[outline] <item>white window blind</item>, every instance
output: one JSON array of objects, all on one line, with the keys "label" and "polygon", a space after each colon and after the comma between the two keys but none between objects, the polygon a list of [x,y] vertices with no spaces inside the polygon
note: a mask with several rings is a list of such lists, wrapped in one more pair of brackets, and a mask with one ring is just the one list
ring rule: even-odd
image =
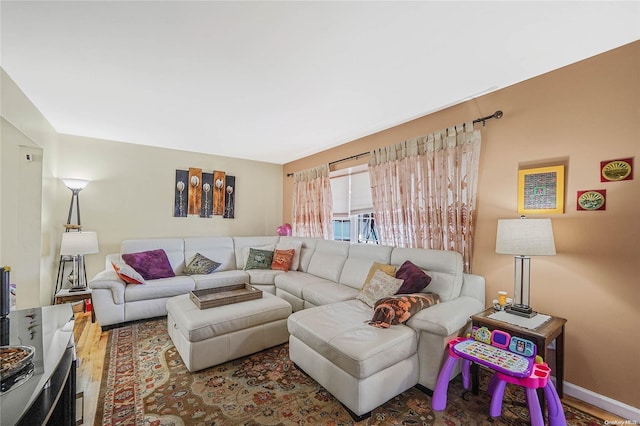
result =
[{"label": "white window blind", "polygon": [[359,171],[348,174],[343,170],[335,172],[336,176],[332,176],[330,181],[333,201],[333,217],[346,217],[365,212],[371,212],[373,208],[368,170],[365,167],[364,171]]},{"label": "white window blind", "polygon": [[343,175],[345,176],[333,177],[330,180],[332,196],[332,201],[333,217],[349,217],[349,187],[350,189],[349,175]]},{"label": "white window blind", "polygon": [[365,171],[350,175],[351,182],[350,203],[350,214],[357,214],[367,212],[371,212],[373,208],[370,183],[369,178],[369,172]]}]

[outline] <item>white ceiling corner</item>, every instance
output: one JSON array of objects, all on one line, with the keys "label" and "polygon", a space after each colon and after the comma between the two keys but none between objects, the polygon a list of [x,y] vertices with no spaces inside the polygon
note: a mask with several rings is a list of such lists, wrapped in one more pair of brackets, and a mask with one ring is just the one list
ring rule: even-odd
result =
[{"label": "white ceiling corner", "polygon": [[325,2],[109,1],[63,2],[1,1],[0,64],[59,133],[63,133],[282,164],[407,121],[492,90],[504,87],[640,39],[640,1],[501,1]]}]

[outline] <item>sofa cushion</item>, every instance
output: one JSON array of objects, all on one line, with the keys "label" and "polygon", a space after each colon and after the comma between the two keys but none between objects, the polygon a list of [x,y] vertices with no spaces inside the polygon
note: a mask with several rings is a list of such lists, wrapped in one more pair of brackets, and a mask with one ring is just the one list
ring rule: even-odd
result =
[{"label": "sofa cushion", "polygon": [[126,286],[125,293],[125,301],[128,302],[149,300],[154,299],[165,298],[187,293],[191,291],[195,288],[195,281],[189,276],[177,276],[173,277],[153,280],[148,280],[143,284],[136,285],[130,284]]},{"label": "sofa cushion", "polygon": [[399,294],[416,293],[422,291],[431,281],[431,277],[410,261],[408,260],[401,265],[395,273],[395,277],[403,280],[403,283],[397,293]]},{"label": "sofa cushion", "polygon": [[244,269],[246,270],[255,269],[270,269],[273,259],[274,252],[270,250],[264,250],[253,248],[249,248],[249,255],[246,261]]},{"label": "sofa cushion", "polygon": [[249,255],[249,249],[254,248],[273,251],[279,240],[279,236],[258,236],[254,237],[232,237],[233,241],[236,260],[236,269],[245,269],[246,261]]},{"label": "sofa cushion", "polygon": [[316,306],[354,299],[358,296],[359,290],[353,288],[345,285],[331,282],[324,282],[320,283],[313,283],[307,286],[302,289],[302,295],[304,300],[312,305]]},{"label": "sofa cushion", "polygon": [[358,299],[363,301],[372,307],[375,305],[376,301],[384,297],[390,296],[396,293],[401,286],[403,281],[394,277],[390,276],[381,270],[376,270],[371,280],[363,286],[357,296]]},{"label": "sofa cushion", "polygon": [[316,245],[316,247],[309,264],[308,272],[319,277],[335,282],[339,282],[339,278],[344,264],[348,256],[350,244],[345,241],[319,240]]},{"label": "sofa cushion", "polygon": [[296,250],[294,249],[281,250],[277,249],[274,251],[273,260],[271,265],[271,269],[278,270],[287,271],[291,269],[294,256],[295,256]]},{"label": "sofa cushion", "polygon": [[111,264],[118,277],[124,281],[129,284],[141,284],[145,281],[143,277],[134,269],[130,266],[125,263],[121,263],[111,262]]},{"label": "sofa cushion", "polygon": [[244,271],[249,275],[250,279],[249,281],[251,284],[268,285],[273,286],[275,282],[276,277],[282,274],[286,274],[286,271],[267,269],[251,269]]},{"label": "sofa cushion", "polygon": [[394,247],[371,244],[352,244],[349,249],[348,257],[345,262],[338,282],[347,285],[356,289],[361,289],[367,279],[366,278],[373,263],[382,264],[389,264],[391,252]]},{"label": "sofa cushion", "polygon": [[202,274],[209,274],[216,270],[221,264],[208,258],[204,256],[199,253],[197,253],[184,269],[184,273],[187,275]]},{"label": "sofa cushion", "polygon": [[231,237],[189,237],[184,239],[184,252],[185,262],[188,264],[195,256],[198,253],[221,264],[216,270],[218,272],[232,270],[236,270],[236,264],[233,240]]},{"label": "sofa cushion", "polygon": [[428,288],[430,292],[438,294],[442,302],[451,300],[459,296],[461,291],[463,279],[463,265],[462,256],[458,253],[453,251],[437,250],[414,248],[394,248],[391,257],[391,264],[398,265],[402,265],[407,259],[420,268],[426,271],[432,278]]},{"label": "sofa cushion", "polygon": [[408,358],[415,354],[417,349],[417,340],[416,331],[403,324],[387,329],[374,328],[367,324],[374,310],[362,302],[355,299],[307,309],[293,313],[288,319],[289,333],[299,339],[319,354],[356,378],[365,378]]},{"label": "sofa cushion", "polygon": [[149,280],[173,277],[175,274],[164,249],[156,249],[142,252],[128,253],[122,255],[123,260],[140,274],[145,280]]},{"label": "sofa cushion", "polygon": [[401,294],[383,298],[377,301],[374,308],[373,318],[369,321],[369,325],[381,328],[388,328],[392,325],[396,325],[407,321],[416,313],[424,309],[439,303],[439,295],[432,293],[416,293],[412,294]]},{"label": "sofa cushion", "polygon": [[250,277],[247,271],[238,270],[222,271],[216,270],[214,273],[205,275],[193,275],[189,276],[195,281],[195,289],[201,289],[214,288],[228,285],[248,283],[250,282]]},{"label": "sofa cushion", "polygon": [[298,271],[290,271],[284,274],[280,274],[274,277],[274,283],[277,288],[285,291],[301,299],[303,298],[303,289],[308,286],[316,283],[327,284],[331,284],[332,281],[307,273]]}]

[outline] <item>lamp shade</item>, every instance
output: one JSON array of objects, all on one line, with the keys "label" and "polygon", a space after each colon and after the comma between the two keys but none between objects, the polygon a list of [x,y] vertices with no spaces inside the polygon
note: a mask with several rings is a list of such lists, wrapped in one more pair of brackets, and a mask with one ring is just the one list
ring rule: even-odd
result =
[{"label": "lamp shade", "polygon": [[62,255],[81,255],[97,253],[99,252],[98,246],[97,233],[95,232],[63,232],[60,253]]},{"label": "lamp shade", "polygon": [[496,253],[526,256],[541,255],[555,255],[556,253],[552,225],[550,219],[502,219],[498,221],[496,244]]},{"label": "lamp shade", "polygon": [[89,182],[88,180],[76,179],[71,179],[65,178],[67,179],[62,179],[62,180],[66,187],[72,190],[77,190],[79,191],[83,189],[87,186]]}]

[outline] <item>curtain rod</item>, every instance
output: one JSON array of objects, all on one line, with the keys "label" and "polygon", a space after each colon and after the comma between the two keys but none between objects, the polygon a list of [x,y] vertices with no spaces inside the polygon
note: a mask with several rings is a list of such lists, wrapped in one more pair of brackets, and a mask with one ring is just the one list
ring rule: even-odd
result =
[{"label": "curtain rod", "polygon": [[486,124],[486,120],[493,119],[499,119],[503,116],[503,112],[501,110],[497,110],[494,114],[473,120],[473,124],[480,123],[480,121],[484,127]]},{"label": "curtain rod", "polygon": [[[483,117],[478,118],[472,121],[473,124],[480,123],[484,126],[486,125],[486,121],[492,119],[498,119],[502,118],[503,114],[502,110],[498,110],[491,115]],[[337,160],[329,162],[329,166],[342,162],[354,159],[357,159],[365,155],[369,155],[371,152],[364,152]],[[294,173],[287,173],[285,176],[290,177],[294,175]]]},{"label": "curtain rod", "polygon": [[[347,157],[337,160],[327,163],[330,165],[329,166],[346,161],[354,159],[357,159],[363,156],[368,155],[371,153],[369,152],[364,152],[358,154]],[[287,173],[286,177],[290,177],[294,175],[294,173]]]}]

